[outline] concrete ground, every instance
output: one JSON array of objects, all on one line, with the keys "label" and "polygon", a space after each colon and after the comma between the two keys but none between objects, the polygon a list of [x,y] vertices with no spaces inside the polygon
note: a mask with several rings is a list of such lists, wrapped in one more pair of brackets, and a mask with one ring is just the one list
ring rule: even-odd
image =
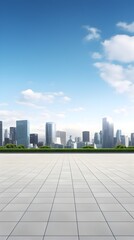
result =
[{"label": "concrete ground", "polygon": [[134,154],[0,154],[0,240],[90,240],[134,240]]}]

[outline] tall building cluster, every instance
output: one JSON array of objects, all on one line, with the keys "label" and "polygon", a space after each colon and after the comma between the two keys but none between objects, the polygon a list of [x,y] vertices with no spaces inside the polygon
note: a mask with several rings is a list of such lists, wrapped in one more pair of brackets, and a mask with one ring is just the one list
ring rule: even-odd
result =
[{"label": "tall building cluster", "polygon": [[8,131],[8,129],[3,129],[3,123],[4,122],[0,121],[0,146],[3,146],[10,143],[18,145],[22,145],[27,148],[32,147],[37,148],[35,147],[47,146],[55,148],[79,148],[92,145],[96,148],[112,148],[116,146],[121,144],[127,147],[130,146],[134,146],[134,133],[131,133],[130,137],[123,135],[121,130],[119,128],[114,136],[114,125],[110,118],[104,118],[102,120],[102,128],[99,132],[95,132],[94,134],[94,138],[92,140],[90,135],[90,131],[82,131],[81,136],[77,136],[73,139],[71,135],[67,141],[66,137],[67,139],[66,132],[64,131],[56,130],[56,124],[53,122],[46,122],[44,132],[44,141],[39,141],[37,133],[30,133],[29,123],[28,120],[20,120],[16,121],[16,126],[11,126]]}]

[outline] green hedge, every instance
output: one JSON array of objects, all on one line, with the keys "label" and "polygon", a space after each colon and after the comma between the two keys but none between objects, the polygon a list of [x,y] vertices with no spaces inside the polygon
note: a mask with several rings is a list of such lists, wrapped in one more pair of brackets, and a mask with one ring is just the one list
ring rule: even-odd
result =
[{"label": "green hedge", "polygon": [[47,148],[43,149],[45,148],[33,149],[29,149],[23,148],[25,149],[11,148],[0,148],[0,153],[126,153],[133,152],[134,154],[134,147],[130,147],[126,148],[111,148],[107,149],[105,148],[100,149],[88,148],[70,149],[57,149],[59,148],[55,149],[51,148],[52,149]]}]

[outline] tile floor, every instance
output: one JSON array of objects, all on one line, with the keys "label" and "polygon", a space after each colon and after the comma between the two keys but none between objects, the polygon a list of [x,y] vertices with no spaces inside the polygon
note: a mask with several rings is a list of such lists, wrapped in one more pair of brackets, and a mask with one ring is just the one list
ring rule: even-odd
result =
[{"label": "tile floor", "polygon": [[0,240],[134,240],[134,154],[0,154]]}]

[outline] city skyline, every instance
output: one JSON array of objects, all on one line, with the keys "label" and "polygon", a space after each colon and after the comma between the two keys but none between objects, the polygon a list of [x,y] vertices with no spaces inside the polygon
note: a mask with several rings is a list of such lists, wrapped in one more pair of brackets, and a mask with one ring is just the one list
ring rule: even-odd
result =
[{"label": "city skyline", "polygon": [[0,75],[1,85],[0,108],[0,120],[4,122],[4,128],[8,128],[15,125],[16,119],[20,120],[25,118],[30,121],[31,127],[31,132],[38,132],[41,138],[44,130],[44,122],[52,121],[57,123],[57,128],[75,136],[79,136],[80,132],[92,129],[92,132],[97,132],[102,128],[101,120],[103,116],[111,116],[114,121],[115,129],[120,129],[127,135],[134,131],[133,121],[134,123],[134,101],[133,97],[134,81],[134,23],[133,10],[134,4],[133,0],[115,0],[106,2],[105,0],[72,0],[65,1],[59,0],[21,0],[1,1],[0,27],[1,31],[0,46],[1,51],[0,60]]},{"label": "city skyline", "polygon": [[127,135],[121,130],[123,129],[116,129],[113,120],[109,117],[103,117],[101,123],[101,128],[93,132],[91,128],[85,131],[83,125],[83,127],[82,131],[78,134],[74,135],[72,133],[64,131],[58,128],[57,127],[57,123],[53,122],[48,122],[44,123],[44,128],[41,137],[40,136],[38,132],[34,132],[30,130],[30,122],[27,120],[16,120],[16,122],[15,126],[11,126],[8,128],[4,128],[4,124],[3,121],[0,121],[0,136],[1,144],[5,145],[11,141],[11,143],[16,144],[16,140],[19,144],[20,141],[22,145],[28,146],[30,142],[31,143],[35,144],[34,145],[38,142],[42,142],[48,146],[52,146],[55,143],[60,144],[60,141],[64,146],[66,141],[70,139],[76,142],[91,143],[95,142],[96,144],[100,144],[97,142],[101,142],[104,148],[107,147],[113,147],[115,139],[114,141],[115,137],[118,144],[121,142],[127,141],[125,139],[126,137],[128,139],[128,142],[131,138],[134,145],[134,131]]}]

